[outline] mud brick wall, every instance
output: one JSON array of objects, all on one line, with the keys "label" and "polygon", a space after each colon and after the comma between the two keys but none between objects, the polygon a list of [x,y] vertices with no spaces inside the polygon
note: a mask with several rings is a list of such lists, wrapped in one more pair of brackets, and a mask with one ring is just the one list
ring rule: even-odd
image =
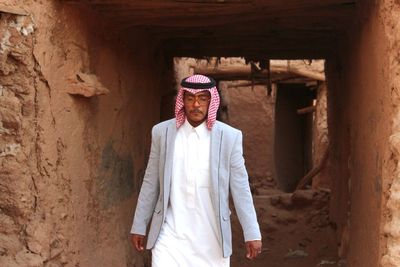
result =
[{"label": "mud brick wall", "polygon": [[[328,94],[328,118],[330,147],[329,162],[329,172],[332,179],[331,218],[337,227],[340,257],[347,258],[347,267],[367,266],[399,266],[398,249],[394,242],[398,244],[397,201],[398,190],[396,183],[398,179],[397,166],[397,144],[392,136],[398,131],[398,75],[399,71],[398,56],[399,8],[395,1],[367,1],[358,7],[356,16],[357,20],[343,46],[338,51],[338,55],[327,60]],[[395,152],[390,152],[390,141]]]},{"label": "mud brick wall", "polygon": [[[162,56],[157,49],[157,43],[149,36],[141,32],[126,36],[124,32],[116,31],[103,19],[89,10],[63,6],[60,1],[25,1],[23,5],[10,5],[0,18],[0,249],[0,266],[143,266],[150,255],[137,256],[132,248],[128,237],[135,205],[149,151],[151,127],[160,120],[160,103],[163,92],[172,87],[172,61]],[[13,10],[23,10],[26,15],[12,14]]]}]

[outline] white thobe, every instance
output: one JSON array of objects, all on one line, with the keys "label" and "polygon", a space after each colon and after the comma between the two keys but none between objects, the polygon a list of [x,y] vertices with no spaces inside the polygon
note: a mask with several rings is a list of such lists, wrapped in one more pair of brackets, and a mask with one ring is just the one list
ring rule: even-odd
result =
[{"label": "white thobe", "polygon": [[170,199],[166,214],[166,218],[157,241],[152,251],[152,267],[174,266],[185,267],[222,267],[229,266],[229,258],[223,258],[219,228],[216,215],[212,205],[211,196],[210,153],[210,132],[207,128],[205,122],[194,129],[187,120],[177,131],[175,143],[171,184]]}]

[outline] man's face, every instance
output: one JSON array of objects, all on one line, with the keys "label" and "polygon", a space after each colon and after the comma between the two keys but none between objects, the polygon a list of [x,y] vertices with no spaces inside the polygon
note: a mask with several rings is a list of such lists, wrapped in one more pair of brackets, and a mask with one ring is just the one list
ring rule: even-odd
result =
[{"label": "man's face", "polygon": [[186,90],[184,93],[184,104],[185,114],[190,124],[195,127],[199,125],[206,120],[209,106],[210,102],[211,96],[209,91],[202,91],[196,94],[192,94]]}]

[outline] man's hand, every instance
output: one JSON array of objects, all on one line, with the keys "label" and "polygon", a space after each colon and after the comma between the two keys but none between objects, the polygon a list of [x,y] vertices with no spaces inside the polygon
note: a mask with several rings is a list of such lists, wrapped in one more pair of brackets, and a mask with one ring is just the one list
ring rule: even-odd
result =
[{"label": "man's hand", "polygon": [[262,242],[259,240],[255,240],[253,241],[249,241],[245,242],[245,244],[247,252],[246,257],[251,260],[255,258],[261,253],[262,247]]},{"label": "man's hand", "polygon": [[145,236],[143,235],[136,234],[132,234],[131,237],[131,241],[135,249],[140,252],[144,250],[144,240]]}]

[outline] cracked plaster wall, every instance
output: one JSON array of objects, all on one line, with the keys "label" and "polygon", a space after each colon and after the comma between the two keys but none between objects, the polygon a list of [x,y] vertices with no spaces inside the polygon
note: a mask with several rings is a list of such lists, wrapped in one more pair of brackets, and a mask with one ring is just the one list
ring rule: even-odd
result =
[{"label": "cracked plaster wall", "polygon": [[[143,266],[148,259],[148,255],[138,257],[131,248],[128,238],[134,207],[148,155],[151,128],[160,118],[160,94],[171,83],[170,62],[157,55],[156,44],[151,38],[141,33],[134,36],[125,36],[108,26],[104,21],[87,10],[65,7],[58,1],[22,1],[8,7],[18,9],[22,7],[30,15],[24,16],[0,12],[0,135],[0,266]],[[76,81],[85,92],[80,95],[70,95],[70,86],[76,86]],[[101,93],[93,92],[93,87],[101,89]],[[85,77],[85,82],[77,76]]]}]

